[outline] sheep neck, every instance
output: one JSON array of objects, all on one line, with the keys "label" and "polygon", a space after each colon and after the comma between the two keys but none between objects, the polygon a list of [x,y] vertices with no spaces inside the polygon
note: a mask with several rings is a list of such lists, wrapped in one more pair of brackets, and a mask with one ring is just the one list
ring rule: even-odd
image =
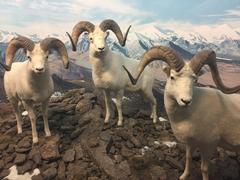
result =
[{"label": "sheep neck", "polygon": [[[167,84],[166,87],[164,94],[164,103],[167,114],[171,123],[176,123],[184,121],[190,117],[192,113],[190,112],[193,110],[191,110],[194,105],[194,102],[192,102],[192,104],[186,107],[180,106],[177,102],[174,97],[171,93],[168,93]],[[195,94],[196,92],[198,90],[194,88]]]},{"label": "sheep neck", "polygon": [[93,66],[93,72],[97,74],[99,77],[101,73],[107,71],[109,68],[109,60],[111,56],[111,52],[108,48],[107,46],[105,51],[101,53],[94,51],[90,51],[89,57],[90,55],[90,61]]},{"label": "sheep neck", "polygon": [[178,105],[176,101],[172,96],[172,95],[167,92],[167,89],[165,89],[164,96],[164,103],[167,114],[170,120],[170,121],[174,121],[175,114],[178,107]]},{"label": "sheep neck", "polygon": [[49,80],[49,70],[47,66],[45,67],[45,71],[43,73],[39,74],[35,73],[31,68],[29,62],[27,64],[27,78],[30,85],[31,83],[32,87],[37,87],[42,88],[38,85],[43,84],[40,82],[46,82],[44,81]]}]

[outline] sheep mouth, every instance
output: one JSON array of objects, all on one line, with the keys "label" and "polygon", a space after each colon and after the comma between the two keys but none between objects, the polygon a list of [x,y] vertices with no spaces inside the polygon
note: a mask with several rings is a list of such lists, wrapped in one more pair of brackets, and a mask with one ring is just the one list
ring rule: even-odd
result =
[{"label": "sheep mouth", "polygon": [[35,74],[39,75],[44,74],[45,71],[35,71],[34,70]]},{"label": "sheep mouth", "polygon": [[105,54],[105,50],[101,51],[95,51],[94,55],[97,56],[104,55]]},{"label": "sheep mouth", "polygon": [[186,104],[182,103],[178,103],[180,107],[186,108],[192,105],[190,104],[192,103]]}]

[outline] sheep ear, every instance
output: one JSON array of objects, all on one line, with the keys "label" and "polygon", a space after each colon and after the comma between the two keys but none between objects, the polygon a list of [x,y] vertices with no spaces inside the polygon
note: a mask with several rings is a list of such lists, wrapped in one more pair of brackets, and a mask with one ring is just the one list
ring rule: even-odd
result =
[{"label": "sheep ear", "polygon": [[164,66],[162,67],[163,73],[164,71],[168,78],[170,75],[171,68],[168,66]]},{"label": "sheep ear", "polygon": [[56,53],[56,51],[52,49],[50,49],[46,51],[46,54],[50,55],[48,54],[52,54]]},{"label": "sheep ear", "polygon": [[106,31],[106,37],[104,38],[107,38],[110,34],[110,32],[108,31]]},{"label": "sheep ear", "polygon": [[25,48],[23,48],[23,53],[27,54],[27,49]]},{"label": "sheep ear", "polygon": [[198,74],[198,78],[199,77],[205,74],[206,73],[205,70],[201,69]]},{"label": "sheep ear", "polygon": [[54,52],[51,52],[51,50],[48,51],[47,50],[45,54],[47,55],[45,56],[48,56]]}]

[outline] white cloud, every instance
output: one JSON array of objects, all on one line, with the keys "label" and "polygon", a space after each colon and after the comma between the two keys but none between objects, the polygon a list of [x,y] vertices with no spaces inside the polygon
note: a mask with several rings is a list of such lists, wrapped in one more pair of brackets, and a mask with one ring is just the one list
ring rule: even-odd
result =
[{"label": "white cloud", "polygon": [[240,19],[240,8],[238,7],[235,9],[225,11],[226,13],[224,14],[228,16],[232,16],[239,17]]},{"label": "white cloud", "polygon": [[[0,10],[1,14],[0,19],[0,28],[6,30],[23,34],[40,34],[42,37],[52,33],[65,34],[66,31],[71,31],[72,27],[80,20],[88,20],[94,23],[100,23],[100,21],[107,18],[111,18],[116,20],[124,31],[129,24],[133,24],[132,31],[138,28],[142,21],[154,16],[151,12],[145,11],[138,9],[133,5],[123,0],[106,0],[102,1],[96,0],[26,0],[0,0]],[[182,33],[192,31],[200,31],[207,36],[214,35],[215,32],[221,30],[230,32],[230,28],[226,26],[218,26],[222,24],[227,24],[235,29],[240,27],[240,8],[236,7],[235,9],[225,11],[221,14],[213,14],[205,15],[206,17],[211,18],[218,17],[218,22],[216,22],[216,26],[207,24],[203,25],[197,25],[186,22],[169,20],[168,22],[158,21],[153,23],[157,24],[166,28],[169,28],[177,31],[181,31]],[[231,36],[235,33],[231,31]],[[217,29],[216,27],[222,27]]]},{"label": "white cloud", "polygon": [[224,23],[229,25],[235,28],[238,28],[240,24],[240,7],[236,7],[235,9],[231,9],[227,10],[220,14],[213,14],[203,15],[201,16],[211,18],[218,17],[219,17],[219,22],[223,24],[224,24]]},{"label": "white cloud", "polygon": [[146,16],[144,15],[149,15],[149,13],[138,10],[132,7],[127,3],[125,3],[119,0],[113,0],[115,1],[109,0],[100,1],[98,0],[86,0],[88,1],[82,0],[76,0],[72,3],[71,8],[75,13],[77,13],[82,10],[87,10],[92,11],[99,10],[99,9],[106,12],[119,13],[121,14],[119,15],[125,14],[123,15],[128,15],[135,16],[140,15]]},{"label": "white cloud", "polygon": [[137,24],[138,19],[146,18],[151,15],[147,12],[142,11],[134,8],[127,3],[125,3],[121,0],[114,0],[116,1],[108,0],[103,1],[95,0],[54,0],[50,1],[46,0],[4,0],[0,2],[0,6],[9,8],[2,9],[1,13],[3,18],[0,19],[0,24],[4,24],[0,28],[4,28],[10,31],[16,31],[19,33],[31,33],[50,34],[52,30],[56,29],[60,32],[64,32],[70,30],[74,24],[81,20],[88,20],[94,23],[98,23],[102,20],[107,18],[111,18],[117,20],[115,21],[121,22],[120,26],[124,28],[131,22],[136,22]]}]

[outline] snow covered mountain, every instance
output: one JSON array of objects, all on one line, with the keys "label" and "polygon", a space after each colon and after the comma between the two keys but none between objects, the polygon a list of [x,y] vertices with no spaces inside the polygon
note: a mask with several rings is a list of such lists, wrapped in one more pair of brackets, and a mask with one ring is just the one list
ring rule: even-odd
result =
[{"label": "snow covered mountain", "polygon": [[[112,32],[108,40],[109,46],[112,50],[133,58],[138,58],[148,49],[154,45],[165,45],[170,47],[174,49],[186,59],[190,58],[193,54],[200,50],[205,49],[213,49],[217,53],[218,57],[235,60],[240,60],[240,33],[236,30],[225,24],[220,25],[213,27],[205,26],[201,26],[184,31],[177,28],[172,29],[160,27],[160,25],[154,24],[149,24],[133,27],[130,31],[126,45],[126,48],[121,47],[117,42],[116,38]],[[5,45],[11,38],[19,35],[16,33],[5,31],[0,30],[0,51],[4,51]],[[80,39],[78,45],[78,49],[80,52],[84,52],[88,50],[89,45],[88,41],[88,37],[83,35]],[[67,48],[70,49],[70,43],[68,37],[64,34],[58,34],[54,33],[49,35],[49,37],[55,37],[60,39],[64,41]],[[36,33],[32,35],[28,35],[26,36],[37,42],[44,37],[38,37]]]},{"label": "snow covered mountain", "polygon": [[200,50],[205,49],[211,49],[215,50],[218,56],[223,58],[236,59],[234,60],[240,59],[240,33],[229,26],[225,24],[216,26],[217,27],[200,26],[196,29],[190,29],[187,31],[180,30],[176,28],[174,30],[172,29],[163,28],[158,25],[154,24],[148,24],[136,28],[134,33],[131,33],[128,39],[130,42],[128,45],[131,46],[131,42],[133,38],[133,42],[136,36],[137,40],[146,45],[155,44],[153,45],[161,44],[171,46],[172,43],[177,46],[187,51],[192,54],[193,54]]}]

